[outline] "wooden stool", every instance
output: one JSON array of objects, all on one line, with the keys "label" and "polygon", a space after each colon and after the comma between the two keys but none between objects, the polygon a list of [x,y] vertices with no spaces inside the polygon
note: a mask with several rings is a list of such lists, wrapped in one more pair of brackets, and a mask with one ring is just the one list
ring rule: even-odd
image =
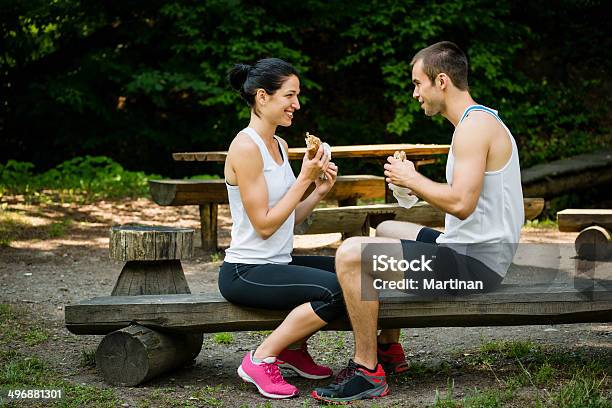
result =
[{"label": "wooden stool", "polygon": [[[190,290],[184,274],[180,260],[192,257],[194,229],[157,226],[117,226],[110,229],[110,257],[117,260],[126,261],[111,295],[120,296],[176,294],[191,294]],[[146,381],[158,375],[183,366],[194,360],[202,349],[203,333],[160,333],[134,322],[129,326],[106,335],[96,350],[96,364],[107,382],[114,385],[133,386]]]},{"label": "wooden stool", "polygon": [[111,294],[112,296],[154,294],[176,294],[191,293],[184,274],[180,260],[190,258],[193,251],[193,240],[194,230],[187,228],[176,228],[160,226],[116,226],[111,228],[110,235],[110,258],[126,262]]}]

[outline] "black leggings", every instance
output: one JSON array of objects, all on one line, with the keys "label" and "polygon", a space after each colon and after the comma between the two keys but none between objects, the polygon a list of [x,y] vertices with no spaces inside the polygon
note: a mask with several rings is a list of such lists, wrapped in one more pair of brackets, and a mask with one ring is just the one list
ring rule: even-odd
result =
[{"label": "black leggings", "polygon": [[280,310],[291,309],[308,301],[317,315],[323,320],[328,323],[341,316],[346,314],[340,286],[335,273],[334,257],[318,256],[293,256],[291,264],[245,264],[224,262],[220,267],[219,280],[219,289],[223,297],[232,303],[252,307]]}]

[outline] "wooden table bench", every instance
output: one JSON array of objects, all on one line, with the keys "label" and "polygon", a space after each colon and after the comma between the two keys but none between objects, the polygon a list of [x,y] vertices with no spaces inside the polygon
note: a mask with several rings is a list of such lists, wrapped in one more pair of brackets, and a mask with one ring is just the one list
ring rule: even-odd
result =
[{"label": "wooden table bench", "polygon": [[[202,180],[195,179],[191,180],[149,180],[150,191],[153,201],[160,205],[165,206],[198,205],[200,213],[202,248],[217,250],[217,226],[218,204],[224,204],[229,203],[224,179],[210,179]],[[348,175],[346,176],[339,176],[333,188],[326,196],[326,200],[336,201],[339,206],[351,206],[356,204],[358,199],[376,199],[385,197],[385,184],[383,176],[361,175]],[[314,185],[305,193],[306,197],[313,189]]]},{"label": "wooden table bench", "polygon": [[575,241],[575,249],[579,257],[591,260],[603,260],[612,257],[612,233],[612,209],[567,209],[557,213],[558,227],[561,232],[580,232]]}]

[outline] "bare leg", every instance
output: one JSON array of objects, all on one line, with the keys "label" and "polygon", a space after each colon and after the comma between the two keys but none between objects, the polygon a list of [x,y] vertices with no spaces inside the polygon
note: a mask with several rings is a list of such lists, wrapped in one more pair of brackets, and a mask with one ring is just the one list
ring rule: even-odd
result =
[{"label": "bare leg", "polygon": [[377,363],[376,342],[377,323],[379,306],[379,300],[362,301],[362,283],[372,289],[374,277],[369,275],[361,275],[361,244],[366,243],[392,243],[399,244],[398,240],[385,238],[372,238],[354,237],[346,240],[339,248],[336,254],[336,269],[353,329],[355,342],[355,352],[354,361],[359,364],[371,369],[375,368]]},{"label": "bare leg", "polygon": [[[423,227],[422,225],[408,222],[388,220],[380,223],[376,229],[376,237],[385,237],[409,240],[416,240],[418,234]],[[376,341],[380,344],[398,343],[401,332],[401,329],[382,329]]]},{"label": "bare leg", "polygon": [[318,316],[314,311],[310,303],[304,303],[291,311],[285,319],[263,342],[255,351],[254,357],[259,358],[264,358],[272,356],[278,356],[280,352],[292,344],[303,340],[319,329],[328,324]]}]

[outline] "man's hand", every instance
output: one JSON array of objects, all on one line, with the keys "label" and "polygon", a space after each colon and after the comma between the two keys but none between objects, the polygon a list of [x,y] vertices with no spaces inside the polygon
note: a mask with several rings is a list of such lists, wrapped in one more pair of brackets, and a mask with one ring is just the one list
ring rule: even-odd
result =
[{"label": "man's hand", "polygon": [[388,163],[384,164],[384,174],[386,178],[385,181],[393,184],[399,186],[410,188],[412,189],[412,182],[415,176],[418,174],[415,168],[414,163],[407,159],[403,161],[395,158],[392,155],[387,158]]}]

